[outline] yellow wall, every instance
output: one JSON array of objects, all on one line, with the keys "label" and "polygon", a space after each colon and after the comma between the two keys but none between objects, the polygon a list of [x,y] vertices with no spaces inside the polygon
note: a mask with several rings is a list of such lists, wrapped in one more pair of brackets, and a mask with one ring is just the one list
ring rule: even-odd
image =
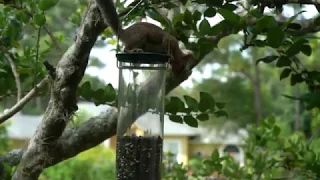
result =
[{"label": "yellow wall", "polygon": [[[189,159],[193,157],[193,156],[197,154],[197,152],[201,152],[202,157],[209,157],[213,151],[214,149],[218,148],[218,151],[222,144],[196,144],[190,143],[189,145],[189,137],[185,136],[166,136],[165,135],[164,140],[176,140],[181,142],[182,148],[182,163],[184,164],[188,164]],[[110,148],[116,150],[116,136],[114,136],[110,138]],[[136,131],[134,132],[138,135],[143,135],[143,131],[135,126],[133,126],[131,130],[131,132]]]},{"label": "yellow wall", "polygon": [[165,135],[164,140],[177,140],[181,142],[182,146],[182,162],[185,166],[188,162],[189,158],[188,153],[189,155],[189,140],[187,136],[166,136]]},{"label": "yellow wall", "polygon": [[219,151],[219,148],[223,145],[221,144],[191,144],[193,143],[189,144],[189,157],[192,157],[198,153],[196,152],[201,152],[202,157],[206,157],[210,156],[214,149],[218,149]]},{"label": "yellow wall", "polygon": [[23,148],[26,147],[29,140],[21,139],[10,139],[10,148],[13,149]]}]

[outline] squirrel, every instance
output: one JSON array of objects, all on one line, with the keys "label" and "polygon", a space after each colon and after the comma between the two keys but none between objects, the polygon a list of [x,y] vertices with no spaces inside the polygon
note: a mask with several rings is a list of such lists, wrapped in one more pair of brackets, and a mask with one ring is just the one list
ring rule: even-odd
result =
[{"label": "squirrel", "polygon": [[153,24],[145,22],[137,22],[125,29],[124,30],[121,24],[120,25],[118,14],[114,5],[113,0],[95,0],[98,6],[101,14],[103,18],[110,27],[115,34],[125,45],[124,52],[142,51],[147,52],[160,53],[169,54],[170,58],[170,62],[172,67],[172,71],[177,74],[182,71],[187,61],[194,58],[191,53],[184,54],[181,50],[179,46],[178,41],[175,37],[166,32],[161,28]]}]

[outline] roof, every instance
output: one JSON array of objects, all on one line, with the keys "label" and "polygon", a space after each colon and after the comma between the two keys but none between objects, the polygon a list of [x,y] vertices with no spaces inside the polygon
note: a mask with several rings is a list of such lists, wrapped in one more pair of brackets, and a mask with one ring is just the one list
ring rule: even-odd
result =
[{"label": "roof", "polygon": [[[164,118],[164,135],[171,136],[195,136],[199,134],[198,130],[199,129],[188,126],[185,124],[176,123],[170,120],[169,117],[170,116],[165,115]],[[147,113],[146,114],[137,119],[136,124],[139,128],[145,129],[158,128],[156,131],[160,130],[159,129],[158,121],[154,121],[152,120],[160,117],[157,114]]]},{"label": "roof", "polygon": [[[43,115],[30,115],[19,112],[20,113],[17,113],[9,120],[10,124],[7,129],[9,137],[9,138],[20,139],[30,139],[33,135],[35,132],[37,127],[40,123],[43,117]],[[93,116],[97,115],[101,112],[105,111],[108,106],[106,105],[95,106],[93,103],[85,102],[79,102],[78,105],[79,109],[85,109],[87,113],[91,116]]]},{"label": "roof", "polygon": [[[208,130],[204,128],[194,128],[189,126],[185,124],[176,123],[170,120],[168,115],[164,115],[164,136],[183,136],[196,137],[191,141],[194,143],[221,143],[228,144],[226,143],[235,144],[239,144],[242,140],[240,134],[246,135],[246,131],[240,129],[239,133],[232,133],[218,132],[214,130]],[[10,138],[19,139],[30,139],[33,135],[41,121],[43,116],[41,115],[29,115],[18,113],[12,117],[10,121],[11,123],[8,127],[8,134]],[[92,103],[88,102],[79,102],[78,105],[79,109],[85,110],[91,117],[97,115],[102,112],[106,110],[109,106],[105,105],[96,106]],[[160,127],[155,124],[156,121],[151,120],[157,118],[157,114],[147,113],[142,116],[136,121],[136,125],[140,128],[144,129],[152,127]]]}]

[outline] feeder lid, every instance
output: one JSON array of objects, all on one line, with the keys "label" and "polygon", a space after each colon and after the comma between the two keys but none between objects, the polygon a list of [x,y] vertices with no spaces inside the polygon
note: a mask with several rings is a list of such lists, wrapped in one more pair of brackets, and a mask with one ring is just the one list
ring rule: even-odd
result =
[{"label": "feeder lid", "polygon": [[169,56],[165,54],[156,53],[146,52],[133,52],[129,53],[117,53],[116,56],[118,61],[121,62],[135,63],[146,64],[164,64],[168,62],[169,62]]}]

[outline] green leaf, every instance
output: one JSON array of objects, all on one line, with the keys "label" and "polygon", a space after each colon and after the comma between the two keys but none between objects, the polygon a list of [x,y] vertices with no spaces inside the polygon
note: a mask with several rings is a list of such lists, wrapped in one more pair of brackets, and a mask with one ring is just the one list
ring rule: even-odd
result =
[{"label": "green leaf", "polygon": [[280,57],[278,56],[272,55],[274,56],[268,56],[261,58],[256,61],[256,65],[257,64],[262,61],[262,62],[267,63],[271,63]]},{"label": "green leaf", "polygon": [[293,56],[297,54],[301,51],[302,47],[305,43],[307,43],[309,42],[305,39],[300,39],[296,41],[287,49],[286,53],[288,57],[289,56]]},{"label": "green leaf", "polygon": [[105,100],[108,102],[112,102],[116,100],[116,92],[112,85],[109,83],[105,88],[104,92]]},{"label": "green leaf", "polygon": [[169,115],[169,119],[174,122],[179,123],[181,123],[182,125],[183,121],[183,120],[181,116],[175,115]]},{"label": "green leaf", "polygon": [[[161,15],[157,9],[153,7],[148,7],[145,11],[149,17],[155,20],[161,22],[159,23],[166,24],[167,26],[168,23],[169,28],[170,29],[172,29],[171,24],[170,22],[169,25],[168,22],[169,22],[167,18]],[[174,16],[177,18],[182,18],[182,14],[181,16]],[[176,21],[174,18],[173,23],[173,24],[177,23],[174,21]]]},{"label": "green leaf", "polygon": [[93,92],[92,95],[93,99],[94,97],[94,102],[96,106],[101,105],[99,104],[104,104],[106,100],[105,101],[105,97],[104,95],[105,91],[102,89],[98,89],[95,91],[91,91]]},{"label": "green leaf", "polygon": [[193,18],[194,22],[196,22],[200,20],[202,15],[197,9],[193,14]]},{"label": "green leaf", "polygon": [[0,67],[0,73],[6,73],[8,72],[4,69],[1,69]]},{"label": "green leaf", "polygon": [[312,53],[312,49],[310,45],[302,45],[301,50],[301,52],[307,56],[310,56]]},{"label": "green leaf", "polygon": [[211,7],[210,7],[206,9],[204,13],[204,16],[207,17],[214,17],[216,14],[216,9]]},{"label": "green leaf", "polygon": [[268,123],[270,126],[274,126],[276,122],[276,119],[272,116],[268,118]]},{"label": "green leaf", "polygon": [[291,22],[292,24],[292,21],[296,19],[298,15],[302,14],[303,12],[307,12],[303,10],[299,12],[293,16],[284,24],[283,23],[283,27],[287,27]]},{"label": "green leaf", "polygon": [[276,64],[277,67],[283,67],[290,66],[292,62],[290,58],[286,56],[281,56],[278,60]]},{"label": "green leaf", "polygon": [[237,9],[238,7],[236,5],[227,3],[222,6],[223,9],[227,9],[231,11],[233,11]]},{"label": "green leaf", "polygon": [[219,153],[217,149],[215,148],[211,155],[211,158],[210,159],[215,162],[219,160]]},{"label": "green leaf", "polygon": [[180,0],[181,3],[185,6],[188,0]]},{"label": "green leaf", "polygon": [[53,7],[57,4],[59,0],[40,0],[38,4],[39,9],[43,11],[44,11],[48,10]]},{"label": "green leaf", "polygon": [[222,9],[222,8],[218,10],[218,13],[222,15],[224,18],[226,20],[236,24],[239,24],[240,20],[240,16],[231,11],[227,9]]},{"label": "green leaf", "polygon": [[199,30],[202,35],[208,35],[206,34],[210,33],[211,29],[211,27],[209,22],[205,17],[201,22],[199,26]]},{"label": "green leaf", "polygon": [[222,102],[216,102],[215,104],[218,108],[219,109],[223,109],[224,108],[226,104]]},{"label": "green leaf", "polygon": [[303,160],[304,158],[304,161],[308,163],[312,163],[313,164],[316,158],[316,154],[315,153],[311,151],[307,151],[304,155]]},{"label": "green leaf", "polygon": [[299,30],[303,27],[299,24],[297,23],[292,23],[288,24],[287,28],[290,29]]},{"label": "green leaf", "polygon": [[197,116],[196,118],[200,121],[205,121],[209,120],[209,115],[205,113],[202,113],[198,115]]},{"label": "green leaf", "polygon": [[257,33],[261,33],[260,32],[270,29],[269,30],[274,28],[278,28],[278,24],[274,17],[272,16],[265,15],[258,19],[258,20],[256,24],[253,29],[253,32]]},{"label": "green leaf", "polygon": [[168,100],[168,101],[165,105],[165,112],[171,113],[172,114],[176,114],[178,111],[178,107],[173,104],[172,101]]},{"label": "green leaf", "polygon": [[291,86],[294,86],[295,84],[303,82],[304,79],[303,78],[301,74],[291,74],[291,77],[290,82]]},{"label": "green leaf", "polygon": [[280,80],[284,79],[288,77],[289,77],[290,73],[291,75],[292,70],[290,68],[286,68],[281,72],[280,76]]},{"label": "green leaf", "polygon": [[44,14],[35,14],[33,18],[34,18],[34,23],[39,26],[43,26],[46,22],[46,18]]},{"label": "green leaf", "polygon": [[199,105],[196,99],[193,98],[189,96],[185,95],[183,96],[185,100],[188,107],[189,109],[190,107],[192,111],[198,111],[198,107]]},{"label": "green leaf", "polygon": [[188,125],[192,127],[198,127],[198,122],[193,116],[189,115],[185,116],[184,117],[184,122]]},{"label": "green leaf", "polygon": [[24,9],[20,10],[18,10],[17,17],[18,15],[18,19],[24,23],[28,23],[30,19],[30,15],[29,17],[26,13],[26,10]]},{"label": "green leaf", "polygon": [[218,117],[224,116],[228,118],[228,115],[226,111],[222,110],[217,110],[219,111],[214,112],[215,116]]},{"label": "green leaf", "polygon": [[190,11],[187,9],[184,13],[184,22],[187,24],[192,24],[193,22],[193,17]]},{"label": "green leaf", "polygon": [[176,97],[171,97],[170,101],[175,108],[176,106],[177,112],[184,112],[185,107],[183,102],[180,98]]},{"label": "green leaf", "polygon": [[281,130],[279,126],[274,126],[273,131],[274,132],[272,132],[275,137],[276,135],[276,137],[280,134]]},{"label": "green leaf", "polygon": [[91,85],[90,81],[87,81],[83,83],[79,89],[79,94],[84,98],[87,100],[90,100],[91,98]]},{"label": "green leaf", "polygon": [[199,52],[202,54],[206,54],[212,51],[213,50],[212,41],[211,41],[208,39],[204,38],[200,38],[197,43],[197,47],[198,46],[200,47]]},{"label": "green leaf", "polygon": [[278,27],[272,27],[274,28],[270,28],[267,33],[267,41],[268,45],[274,48],[277,48],[282,45],[283,42],[285,38],[285,34],[284,34],[283,30]]},{"label": "green leaf", "polygon": [[200,96],[199,109],[201,112],[204,112],[210,109],[213,110],[214,110],[215,103],[214,100],[211,95],[205,92],[200,92]]}]

